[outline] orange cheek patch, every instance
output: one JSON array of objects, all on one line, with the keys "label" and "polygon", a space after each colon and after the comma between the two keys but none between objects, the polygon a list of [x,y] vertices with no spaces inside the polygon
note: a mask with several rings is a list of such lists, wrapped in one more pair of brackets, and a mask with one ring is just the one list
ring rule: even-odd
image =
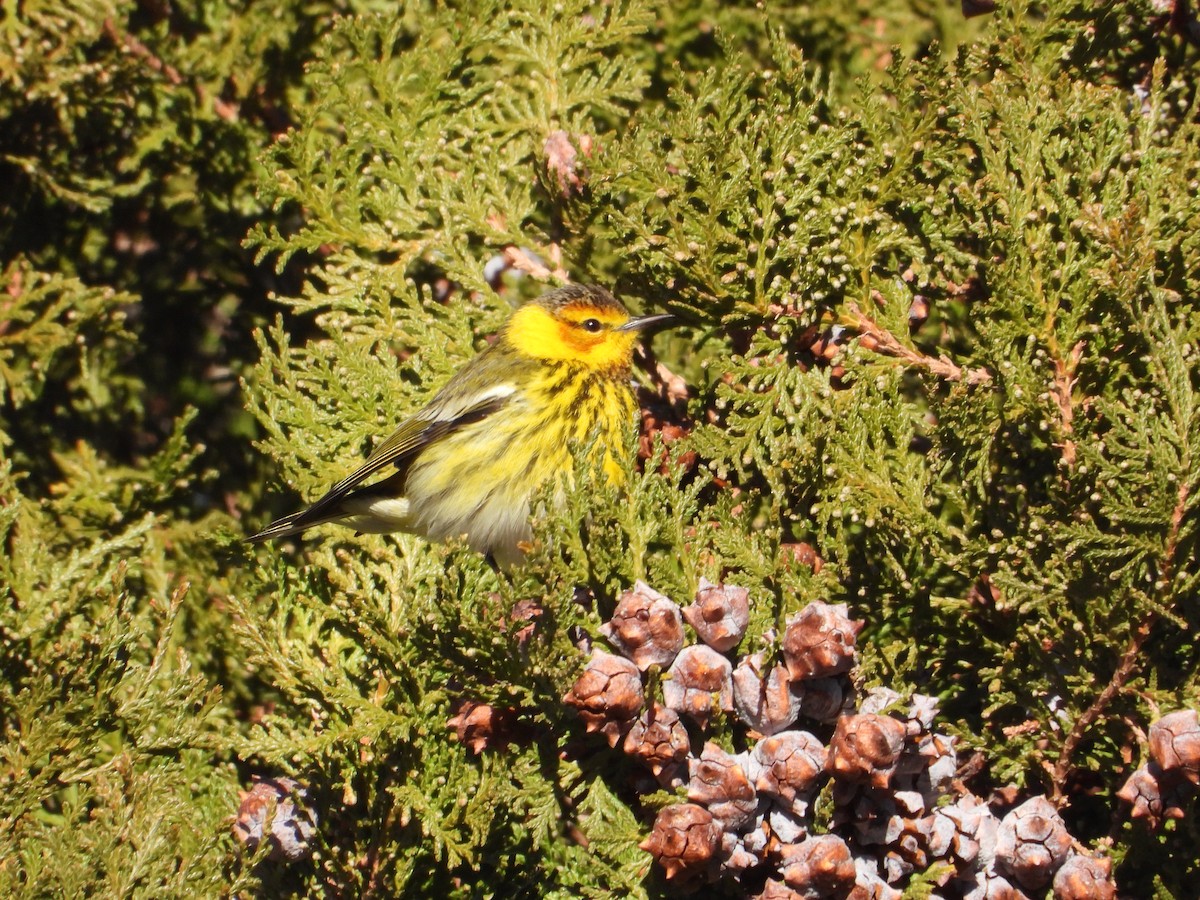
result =
[{"label": "orange cheek patch", "polygon": [[573,351],[581,356],[586,357],[590,355],[592,350],[600,343],[601,339],[600,335],[594,335],[568,325],[559,324],[558,331],[559,340]]}]

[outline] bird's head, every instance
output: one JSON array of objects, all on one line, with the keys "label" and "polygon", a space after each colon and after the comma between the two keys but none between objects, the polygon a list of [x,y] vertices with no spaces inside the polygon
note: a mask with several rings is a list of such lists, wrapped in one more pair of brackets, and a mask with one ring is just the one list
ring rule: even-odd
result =
[{"label": "bird's head", "polygon": [[599,370],[626,368],[630,365],[633,349],[640,331],[671,319],[670,315],[631,316],[622,304],[607,291],[597,286],[570,285],[549,292],[519,308],[510,319],[504,331],[504,339],[522,355],[549,361],[571,361]]}]

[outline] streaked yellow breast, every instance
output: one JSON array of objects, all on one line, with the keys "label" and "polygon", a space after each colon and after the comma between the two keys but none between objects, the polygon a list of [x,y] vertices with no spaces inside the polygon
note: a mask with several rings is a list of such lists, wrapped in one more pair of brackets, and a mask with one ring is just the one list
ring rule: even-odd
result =
[{"label": "streaked yellow breast", "polygon": [[404,490],[417,530],[436,540],[465,534],[473,548],[493,551],[503,561],[509,548],[530,537],[528,522],[530,497],[548,480],[569,477],[574,470],[571,443],[583,444],[598,432],[600,461],[610,480],[617,483],[627,470],[621,461],[637,403],[626,371],[601,372],[578,362],[546,362],[531,380],[510,397],[504,409],[429,446],[410,467]]}]

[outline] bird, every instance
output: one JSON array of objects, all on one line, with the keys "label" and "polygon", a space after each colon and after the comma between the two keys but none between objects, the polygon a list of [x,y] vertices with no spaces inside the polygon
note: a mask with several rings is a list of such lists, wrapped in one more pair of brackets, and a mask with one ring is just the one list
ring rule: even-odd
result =
[{"label": "bird", "polygon": [[550,479],[569,479],[575,468],[570,448],[595,438],[600,467],[611,483],[619,483],[626,469],[622,463],[637,406],[631,375],[633,352],[641,332],[674,319],[668,314],[633,316],[608,290],[595,285],[568,285],[547,292],[517,308],[498,333],[496,341],[468,361],[420,410],[400,424],[369,456],[365,462],[306,508],[278,519],[244,540],[254,544],[301,533],[314,526],[333,522],[366,533],[409,532],[438,542],[459,536],[501,569],[521,564],[532,535],[529,521],[531,499]]}]

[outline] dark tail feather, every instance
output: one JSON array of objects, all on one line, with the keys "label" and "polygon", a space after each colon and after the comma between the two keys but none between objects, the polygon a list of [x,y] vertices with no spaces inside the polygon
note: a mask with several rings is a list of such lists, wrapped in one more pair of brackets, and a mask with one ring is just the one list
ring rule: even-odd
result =
[{"label": "dark tail feather", "polygon": [[406,466],[388,477],[365,488],[355,489],[352,484],[344,483],[332,489],[309,507],[276,520],[259,532],[243,539],[247,543],[257,543],[301,533],[311,527],[341,520],[347,515],[343,502],[348,498],[381,492],[385,495],[402,489],[407,470]]},{"label": "dark tail feather", "polygon": [[245,543],[255,544],[292,535],[299,534],[312,527],[328,522],[337,520],[340,516],[335,514],[322,517],[312,517],[312,507],[283,517],[271,523],[264,529],[243,539]]},{"label": "dark tail feather", "polygon": [[341,502],[344,498],[358,492],[349,487],[335,487],[310,506],[276,520],[259,532],[244,539],[245,543],[256,543],[301,533],[311,527],[343,518],[344,512]]}]

